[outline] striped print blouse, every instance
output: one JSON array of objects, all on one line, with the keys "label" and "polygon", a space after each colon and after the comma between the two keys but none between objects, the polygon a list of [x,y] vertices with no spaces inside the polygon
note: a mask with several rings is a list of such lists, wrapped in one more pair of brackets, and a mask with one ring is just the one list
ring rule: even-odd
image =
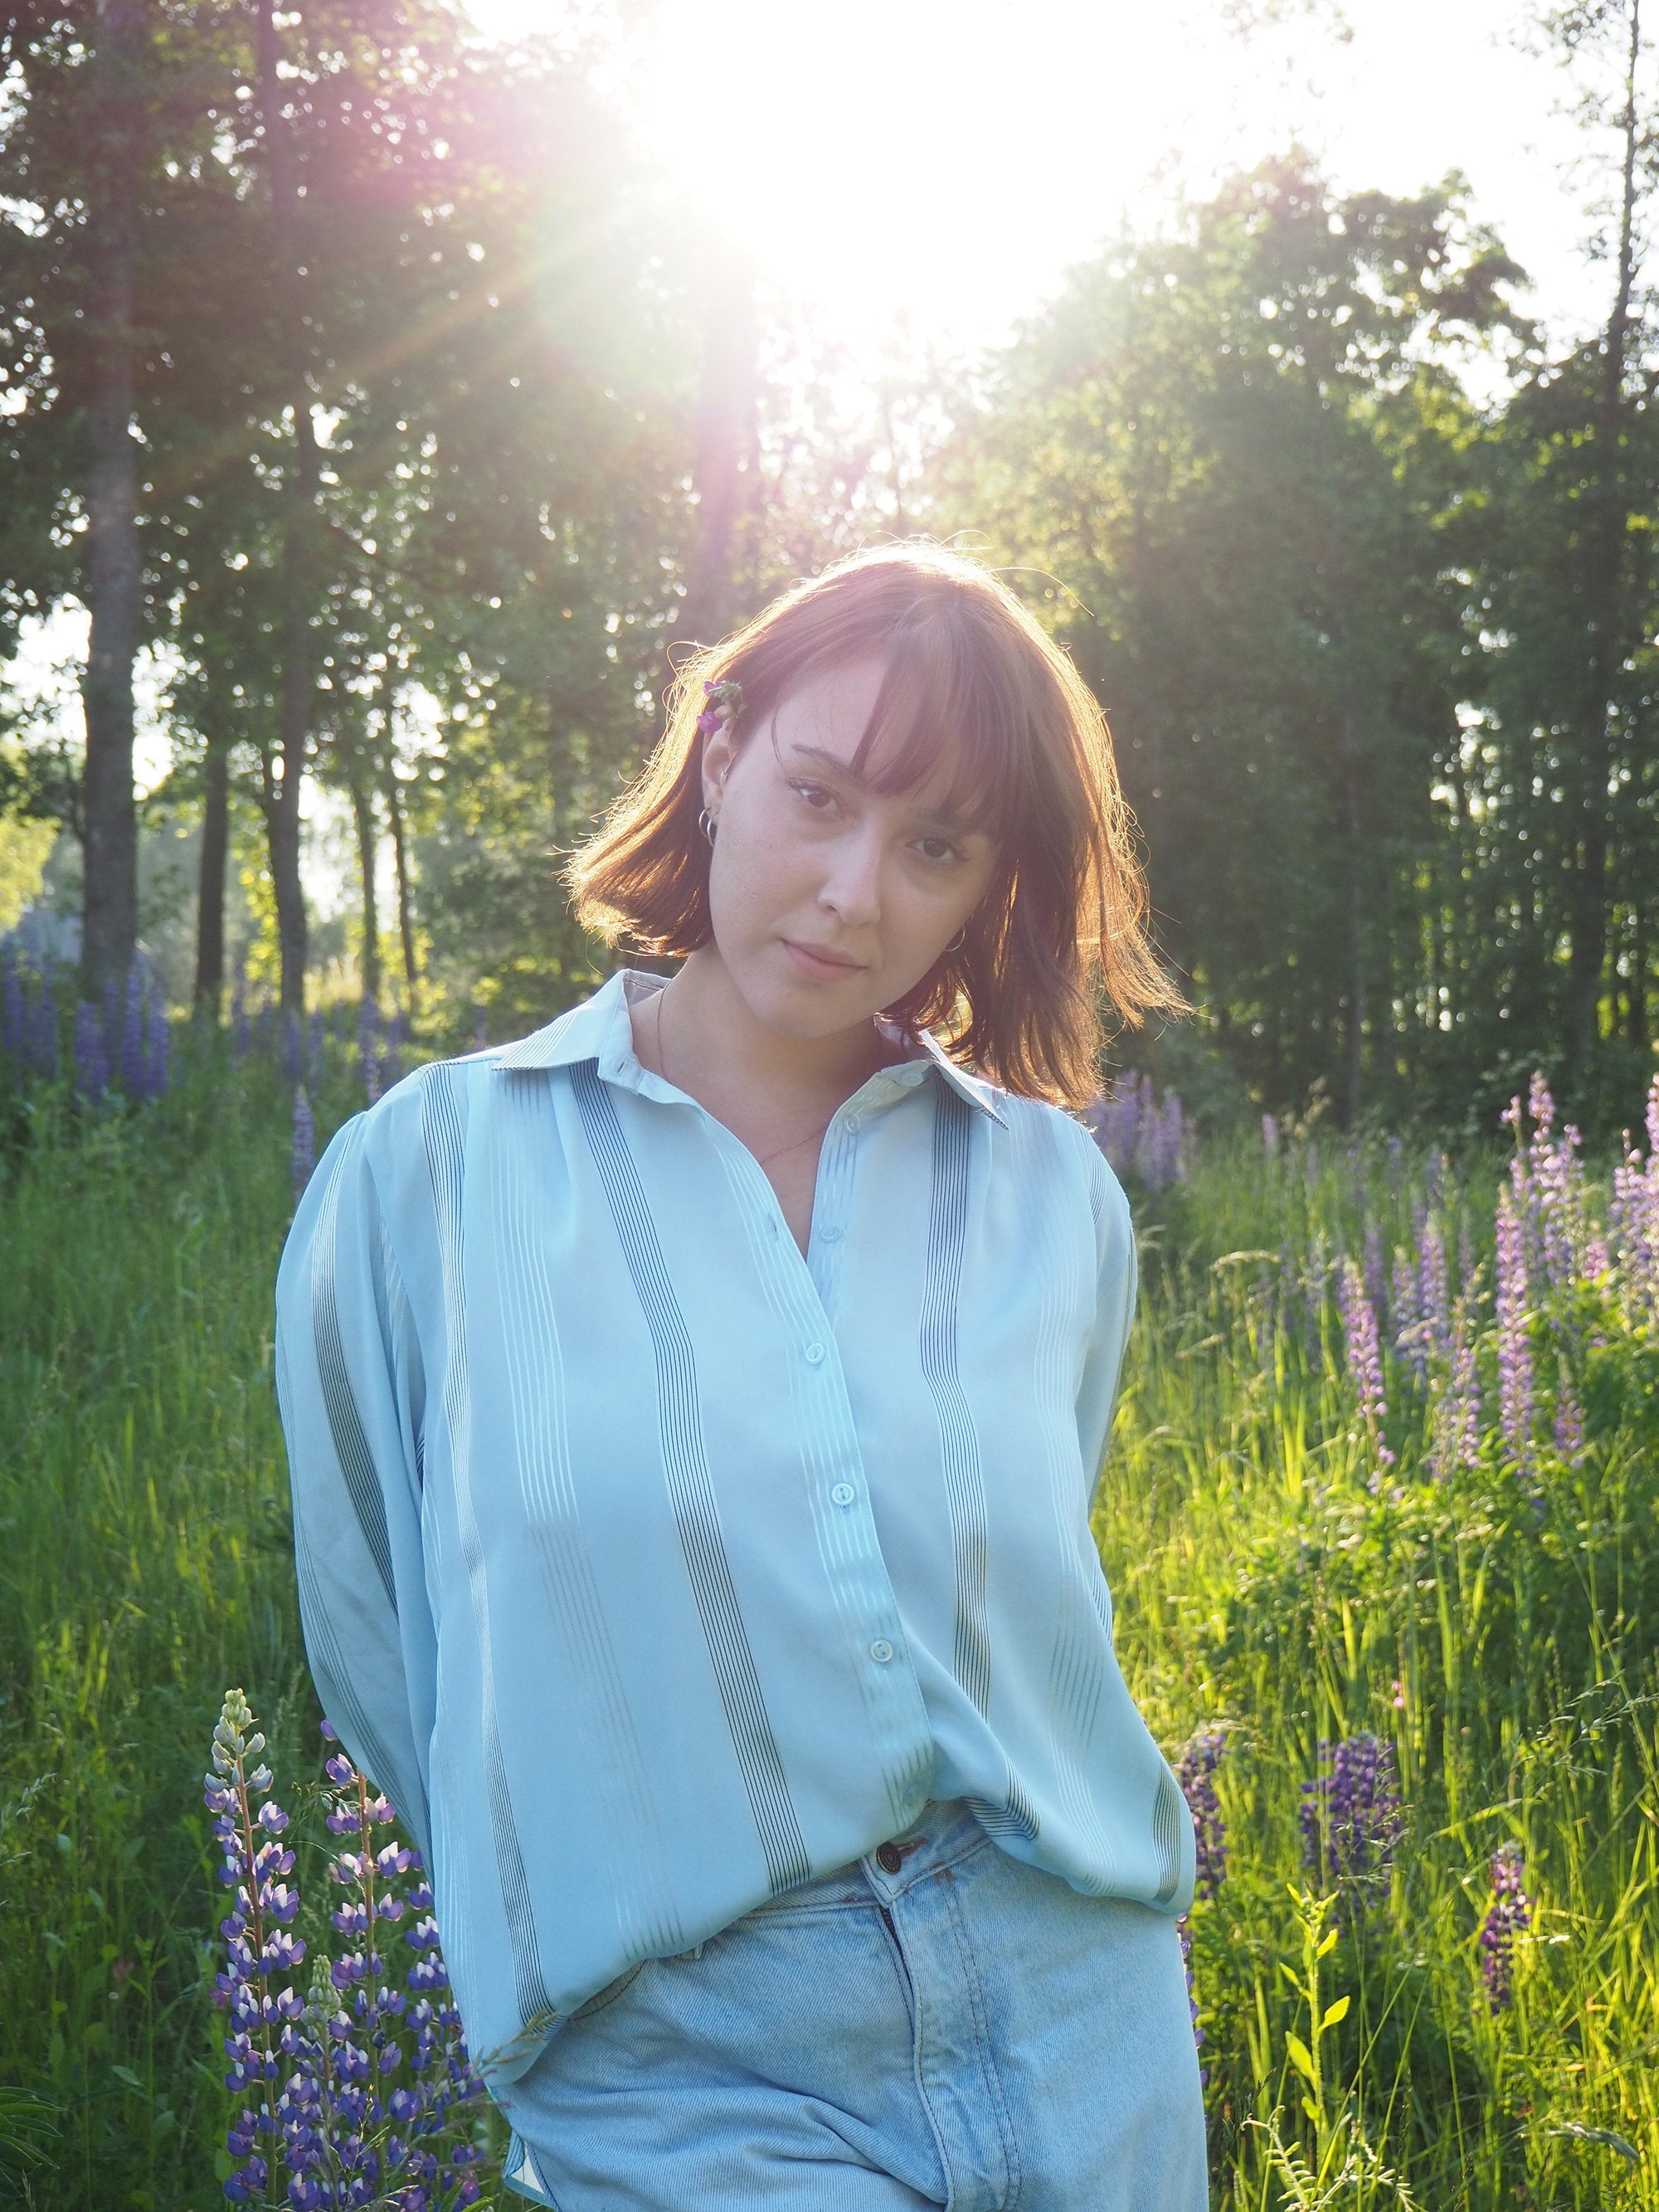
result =
[{"label": "striped print blouse", "polygon": [[1135,1292],[1134,1246],[1126,1199],[1087,1132],[1062,1111],[1006,1094],[953,1066],[930,1036],[849,1097],[825,1133],[805,1258],[751,1153],[702,1107],[640,1064],[628,1006],[660,979],[623,970],[586,1001],[518,1044],[420,1068],[335,1136],[295,1216],[277,1279],[277,1379],[291,1474],[299,1589],[308,1657],[323,1703],[350,1753],[392,1800],[428,1861],[445,1953],[470,2045],[489,2080],[510,2081],[585,1998],[641,1957],[683,1952],[792,1885],[848,1863],[910,1823],[930,1798],[965,1797],[1000,1847],[1091,1894],[1125,1896],[1177,1913],[1192,1893],[1193,1834],[1178,1789],[1125,1687],[1113,1654],[1111,1602],[1088,1523]]}]

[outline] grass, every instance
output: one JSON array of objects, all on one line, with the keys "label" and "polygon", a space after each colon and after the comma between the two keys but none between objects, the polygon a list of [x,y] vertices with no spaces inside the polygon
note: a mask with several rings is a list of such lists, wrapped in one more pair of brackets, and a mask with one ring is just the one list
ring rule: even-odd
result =
[{"label": "grass", "polygon": [[[1227,1725],[1216,1782],[1229,1835],[1226,1881],[1192,1916],[1218,2207],[1659,2208],[1659,1351],[1638,1332],[1607,1322],[1585,1384],[1589,1451],[1576,1469],[1545,1455],[1534,1506],[1489,1437],[1478,1467],[1433,1483],[1419,1470],[1421,1422],[1391,1368],[1389,1435],[1400,1464],[1382,1484],[1346,1377],[1334,1300],[1277,1308],[1278,1267],[1235,1254],[1358,1248],[1364,1212],[1404,1240],[1423,1170],[1404,1153],[1291,1151],[1265,1165],[1259,1145],[1211,1144],[1187,1185],[1136,1205],[1146,1249],[1143,1297],[1097,1518],[1126,1670],[1158,1735],[1173,1751],[1197,1727]],[[161,1103],[77,1127],[64,1100],[42,1091],[0,1133],[0,2195],[47,2212],[209,2212],[224,2122],[207,1948],[218,1907],[199,1777],[223,1691],[245,1686],[271,1741],[280,1791],[312,1779],[314,1717],[294,1607],[281,1446],[270,1380],[270,1280],[289,1212],[288,1087],[257,1057],[234,1068],[211,1054]],[[1297,1814],[1321,1741],[1364,1729],[1395,1744],[1409,1829],[1386,1898],[1338,1912],[1306,1892]],[[1517,1954],[1514,2004],[1491,2011],[1476,1948],[1492,1850],[1510,1837],[1522,1844],[1535,1920]],[[1497,1152],[1466,1170],[1471,1240],[1487,1253]],[[319,1139],[356,1103],[343,1049],[318,1095]]]}]

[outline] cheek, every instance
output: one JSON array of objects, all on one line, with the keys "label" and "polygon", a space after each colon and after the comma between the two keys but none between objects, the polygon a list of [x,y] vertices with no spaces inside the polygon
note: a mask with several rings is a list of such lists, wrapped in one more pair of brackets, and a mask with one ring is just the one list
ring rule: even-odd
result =
[{"label": "cheek", "polygon": [[717,933],[763,925],[777,910],[799,894],[803,872],[802,856],[785,824],[764,806],[744,805],[728,808],[722,817],[710,864],[710,910]]}]

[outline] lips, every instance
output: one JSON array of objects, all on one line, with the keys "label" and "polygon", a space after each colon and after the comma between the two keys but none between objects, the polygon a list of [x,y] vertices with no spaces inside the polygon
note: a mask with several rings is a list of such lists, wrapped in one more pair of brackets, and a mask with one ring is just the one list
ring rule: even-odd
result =
[{"label": "lips", "polygon": [[860,972],[865,964],[850,959],[828,947],[784,939],[783,944],[798,965],[807,972],[827,975],[850,975]]}]

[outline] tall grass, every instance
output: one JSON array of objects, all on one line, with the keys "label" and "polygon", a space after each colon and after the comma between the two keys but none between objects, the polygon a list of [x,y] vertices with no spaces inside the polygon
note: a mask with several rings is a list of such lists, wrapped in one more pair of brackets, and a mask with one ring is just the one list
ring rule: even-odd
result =
[{"label": "tall grass", "polygon": [[[1398,1465],[1381,1469],[1346,1373],[1335,1301],[1320,1291],[1285,1314],[1279,1251],[1362,1250],[1367,1213],[1389,1249],[1426,1201],[1421,1168],[1391,1155],[1266,1158],[1258,1145],[1208,1148],[1186,1188],[1167,1195],[1097,1516],[1126,1669],[1155,1729],[1171,1744],[1198,1726],[1225,1726],[1229,1746],[1213,1773],[1230,1845],[1224,1881],[1192,1915],[1218,2205],[1659,2207],[1659,1346],[1600,1309],[1586,1449],[1579,1465],[1541,1449],[1534,1494],[1489,1427],[1476,1466],[1435,1480],[1408,1407],[1389,1423]],[[1322,2001],[1352,1999],[1325,2039],[1317,2100],[1292,2058],[1291,2036],[1310,2042],[1306,1914],[1291,1892],[1308,1883],[1297,1815],[1320,1743],[1365,1730],[1395,1746],[1409,1828],[1386,1899],[1350,1913],[1321,1966]],[[1493,2011],[1477,1947],[1495,1849],[1518,1842],[1536,1910],[1517,1950],[1512,2004]],[[1493,1163],[1441,1192],[1452,1226],[1465,1210],[1489,1279]],[[1483,1381],[1496,1402],[1495,1346],[1486,1345]],[[1389,1394],[1399,1408],[1407,1386],[1391,1362]]]},{"label": "tall grass", "polygon": [[[1398,1147],[1368,1156],[1238,1143],[1200,1147],[1187,1182],[1138,1202],[1145,1288],[1097,1516],[1126,1671],[1170,1752],[1200,1728],[1226,1728],[1214,1778],[1228,1832],[1225,1881],[1191,1916],[1218,2206],[1659,2207],[1659,1352],[1639,1329],[1602,1327],[1579,1464],[1541,1453],[1534,1498],[1488,1434],[1477,1464],[1437,1481],[1423,1469],[1420,1420],[1391,1358],[1387,1479],[1358,1409],[1323,1255],[1409,1238],[1425,1169]],[[56,2212],[208,2212],[225,2120],[207,1949],[219,1906],[200,1784],[204,1746],[227,1686],[241,1683],[261,1713],[286,1790],[315,1778],[282,1768],[317,1740],[294,1607],[284,1478],[270,1373],[271,1279],[289,1212],[289,1084],[265,1060],[205,1053],[163,1099],[80,1121],[49,1085],[12,1106],[0,1206],[0,2198]],[[1387,1895],[1328,1906],[1302,1863],[1298,1814],[1321,1742],[1365,1729],[1395,1746],[1408,1829]],[[1477,1946],[1493,1850],[1518,1841],[1536,1911],[1517,1949],[1512,2004],[1492,2010]],[[1488,1271],[1498,1150],[1437,1197]],[[343,1047],[315,1092],[320,1140],[362,1096]],[[1317,2060],[1316,2094],[1291,2054]],[[1318,1290],[1285,1304],[1292,1277]]]}]

